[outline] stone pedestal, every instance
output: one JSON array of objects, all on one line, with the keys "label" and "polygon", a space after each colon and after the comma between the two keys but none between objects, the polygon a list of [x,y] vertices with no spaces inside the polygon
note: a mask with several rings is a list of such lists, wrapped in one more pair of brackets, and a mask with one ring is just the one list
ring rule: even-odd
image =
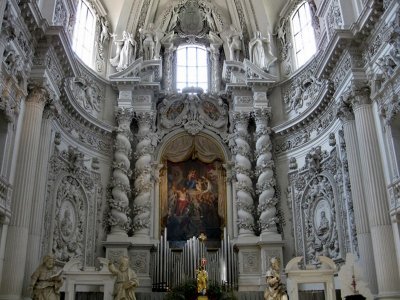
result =
[{"label": "stone pedestal", "polygon": [[128,255],[130,259],[131,268],[135,271],[138,277],[140,285],[137,289],[138,292],[152,292],[152,280],[150,275],[151,257],[151,250],[154,246],[154,244],[146,243],[142,243],[134,242],[131,247],[128,251]]},{"label": "stone pedestal", "polygon": [[242,237],[234,244],[238,249],[238,259],[239,263],[238,278],[239,291],[258,291],[260,288],[261,268],[262,264],[259,245],[258,244],[258,237]]},{"label": "stone pedestal", "polygon": [[106,258],[107,258],[117,264],[120,256],[128,256],[129,258],[130,266],[137,274],[139,281],[139,286],[137,289],[138,292],[151,292],[152,288],[152,280],[150,275],[151,257],[151,250],[155,245],[148,239],[141,240],[136,238],[123,238],[117,239],[116,235],[110,235],[107,240],[107,241],[102,244],[106,247]]}]

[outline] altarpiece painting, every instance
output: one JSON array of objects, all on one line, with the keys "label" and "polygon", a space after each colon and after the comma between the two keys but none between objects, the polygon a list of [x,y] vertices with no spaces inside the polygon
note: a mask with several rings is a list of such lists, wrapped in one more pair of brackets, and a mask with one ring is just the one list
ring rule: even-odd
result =
[{"label": "altarpiece painting", "polygon": [[219,247],[222,232],[225,225],[226,213],[226,188],[225,173],[222,167],[222,157],[220,148],[209,138],[205,136],[194,136],[184,135],[170,143],[163,153],[163,169],[161,173],[160,189],[161,211],[161,230],[167,228],[167,239],[173,247],[180,247],[189,239],[202,233],[206,235],[208,246]]}]

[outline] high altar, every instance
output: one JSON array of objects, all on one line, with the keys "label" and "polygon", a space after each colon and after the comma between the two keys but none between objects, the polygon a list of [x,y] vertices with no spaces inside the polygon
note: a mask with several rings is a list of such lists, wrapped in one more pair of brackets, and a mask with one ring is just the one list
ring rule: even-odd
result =
[{"label": "high altar", "polygon": [[[289,287],[289,296],[316,290],[331,300],[340,289],[344,298],[354,293],[348,282],[355,282],[367,299],[399,300],[400,240],[400,105],[400,4],[398,0],[83,0],[1,0],[0,8],[0,300],[26,299],[38,284],[40,274],[56,277],[54,294],[63,293],[65,299],[72,300],[80,293],[96,293],[105,299],[118,298],[113,290],[132,295],[162,297],[162,293],[186,283],[193,285],[204,258],[209,283],[216,282],[224,289],[262,297],[268,282],[272,282],[267,295],[284,294],[284,283]],[[279,275],[270,270],[271,258],[281,263]]]}]

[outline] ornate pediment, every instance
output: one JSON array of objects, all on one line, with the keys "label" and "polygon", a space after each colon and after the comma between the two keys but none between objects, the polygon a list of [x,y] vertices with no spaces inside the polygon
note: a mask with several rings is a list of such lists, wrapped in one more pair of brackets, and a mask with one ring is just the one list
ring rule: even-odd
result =
[{"label": "ornate pediment", "polygon": [[186,131],[193,135],[199,133],[203,128],[207,128],[215,132],[220,135],[225,135],[227,131],[228,121],[228,115],[227,106],[222,99],[206,94],[173,94],[163,99],[158,108],[159,112],[158,121],[158,129],[163,135],[182,126]]}]

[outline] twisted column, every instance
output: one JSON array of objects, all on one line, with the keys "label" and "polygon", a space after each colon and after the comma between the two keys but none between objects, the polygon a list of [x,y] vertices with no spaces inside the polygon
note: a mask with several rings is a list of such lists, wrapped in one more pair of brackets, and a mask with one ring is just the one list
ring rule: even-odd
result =
[{"label": "twisted column", "polygon": [[237,212],[237,220],[239,231],[239,236],[244,235],[254,235],[254,218],[252,214],[254,208],[253,193],[254,195],[252,180],[251,181],[252,169],[251,162],[249,158],[250,154],[250,147],[248,141],[248,130],[247,130],[249,118],[249,113],[239,112],[234,112],[232,115],[235,128],[235,131],[233,135],[233,147],[232,152],[235,157],[235,162],[236,190]]},{"label": "twisted column", "polygon": [[133,204],[134,210],[133,226],[134,236],[139,236],[148,237],[150,233],[150,220],[151,198],[151,192],[153,185],[153,159],[152,154],[154,150],[155,143],[153,143],[155,134],[154,136],[152,129],[155,116],[154,112],[143,112],[135,115],[139,128],[137,136],[138,142],[134,156],[137,159],[135,165],[135,179],[134,183],[135,197]]},{"label": "twisted column", "polygon": [[7,237],[3,274],[7,274],[3,278],[1,284],[0,299],[19,299],[22,293],[24,275],[27,255],[29,226],[32,212],[32,204],[35,181],[35,175],[37,164],[42,116],[44,107],[48,97],[48,92],[43,87],[35,85],[31,85],[26,100],[17,159],[16,174],[13,190],[11,209],[12,211]]},{"label": "twisted column", "polygon": [[276,223],[279,221],[276,215],[277,210],[276,209],[277,199],[275,196],[275,187],[276,183],[273,169],[274,165],[272,157],[272,145],[270,137],[271,130],[268,126],[271,112],[271,108],[259,108],[254,111],[254,115],[256,123],[256,131],[255,135],[256,139],[256,147],[255,151],[256,157],[256,176],[258,176],[256,187],[256,192],[259,196],[258,212],[260,216],[258,221],[259,223],[262,235],[273,233],[277,233]]},{"label": "twisted column", "polygon": [[131,174],[130,166],[131,146],[132,132],[131,134],[130,126],[133,115],[133,110],[130,108],[118,108],[116,115],[118,126],[114,149],[114,153],[112,187],[112,198],[109,202],[110,209],[109,218],[109,223],[111,226],[111,234],[119,234],[126,235],[130,225],[129,210],[129,205],[130,185],[129,178]]},{"label": "twisted column", "polygon": [[381,157],[379,150],[379,143],[369,96],[369,88],[360,87],[356,87],[353,92],[354,96],[353,101],[353,108],[355,117],[355,121],[360,153],[363,155],[361,162],[363,185],[365,189],[365,197],[368,209],[367,210],[371,233],[378,287],[379,299],[394,299],[400,295],[399,278],[399,272],[395,255],[396,251],[389,213],[389,209],[388,200]]}]

